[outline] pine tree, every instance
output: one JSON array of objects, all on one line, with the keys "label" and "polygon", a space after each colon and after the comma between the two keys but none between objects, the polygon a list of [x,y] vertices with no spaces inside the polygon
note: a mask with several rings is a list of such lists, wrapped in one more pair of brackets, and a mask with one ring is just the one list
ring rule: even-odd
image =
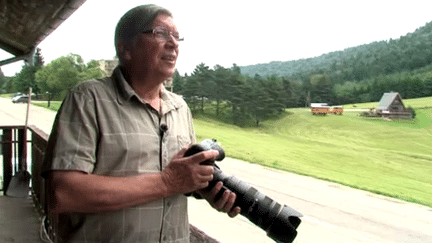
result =
[{"label": "pine tree", "polygon": [[36,51],[34,58],[34,66],[39,67],[43,66],[44,64],[44,59],[42,55],[41,50],[40,48],[37,48]]}]

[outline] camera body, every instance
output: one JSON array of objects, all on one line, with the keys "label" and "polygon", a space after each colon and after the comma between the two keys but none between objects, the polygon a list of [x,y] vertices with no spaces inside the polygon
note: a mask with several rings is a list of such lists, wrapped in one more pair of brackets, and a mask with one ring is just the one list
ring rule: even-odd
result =
[{"label": "camera body", "polygon": [[219,155],[213,160],[208,160],[201,163],[214,166],[214,179],[209,184],[208,188],[210,191],[218,181],[223,181],[223,187],[215,198],[216,202],[221,196],[225,190],[229,190],[235,193],[237,196],[234,206],[238,206],[242,209],[240,213],[266,232],[268,236],[277,242],[282,242],[287,243],[293,241],[297,234],[296,230],[301,222],[300,218],[302,214],[291,208],[286,205],[282,205],[260,192],[249,184],[240,180],[233,176],[229,176],[223,173],[221,169],[213,162],[223,160],[225,156],[225,152],[215,139],[205,139],[201,143],[192,145],[185,153],[185,157],[204,151],[214,149],[219,151]]}]

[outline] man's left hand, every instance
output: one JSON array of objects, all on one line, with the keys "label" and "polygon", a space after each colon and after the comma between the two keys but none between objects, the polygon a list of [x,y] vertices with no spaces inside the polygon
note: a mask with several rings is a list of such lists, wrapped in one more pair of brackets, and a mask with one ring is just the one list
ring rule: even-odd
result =
[{"label": "man's left hand", "polygon": [[236,194],[228,190],[225,190],[222,196],[216,201],[215,200],[216,195],[217,195],[222,188],[223,187],[223,183],[219,181],[220,182],[217,182],[215,186],[209,191],[206,189],[202,189],[198,191],[199,194],[210,203],[211,206],[220,212],[224,212],[229,214],[228,215],[232,218],[238,215],[239,214],[241,209],[238,206],[234,207],[234,205],[236,198]]}]

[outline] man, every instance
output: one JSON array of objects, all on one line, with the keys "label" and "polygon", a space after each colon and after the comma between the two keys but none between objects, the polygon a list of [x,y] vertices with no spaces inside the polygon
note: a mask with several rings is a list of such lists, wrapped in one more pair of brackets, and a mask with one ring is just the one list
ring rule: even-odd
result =
[{"label": "man", "polygon": [[156,5],[144,5],[131,9],[120,19],[115,32],[115,45],[120,64],[114,71],[112,77],[97,81],[89,81],[79,85],[66,97],[58,114],[50,137],[45,162],[44,176],[48,178],[52,194],[50,198],[50,211],[58,215],[59,222],[56,232],[60,242],[189,242],[189,225],[187,217],[187,199],[184,194],[196,192],[209,201],[213,207],[233,217],[239,213],[240,208],[233,206],[236,195],[231,192],[225,192],[222,198],[215,202],[213,199],[222,186],[220,182],[209,192],[204,190],[213,177],[213,167],[199,164],[203,161],[217,157],[218,152],[213,150],[202,152],[189,157],[183,157],[188,145],[195,142],[191,113],[185,102],[178,96],[169,92],[163,87],[162,82],[174,74],[181,39],[169,11]]}]

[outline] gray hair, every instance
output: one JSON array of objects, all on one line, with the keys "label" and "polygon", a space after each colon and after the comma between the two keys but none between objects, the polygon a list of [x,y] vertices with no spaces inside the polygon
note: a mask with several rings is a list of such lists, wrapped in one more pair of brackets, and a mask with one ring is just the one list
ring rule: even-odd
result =
[{"label": "gray hair", "polygon": [[119,54],[118,43],[123,43],[127,48],[131,47],[135,38],[141,33],[146,30],[150,30],[154,21],[159,14],[166,14],[172,17],[172,13],[168,10],[162,7],[158,6],[154,4],[146,4],[148,5],[143,5],[133,8],[124,14],[119,21],[116,27],[115,32],[115,37],[114,42],[116,50],[117,55],[121,64],[123,63],[122,58]]}]

